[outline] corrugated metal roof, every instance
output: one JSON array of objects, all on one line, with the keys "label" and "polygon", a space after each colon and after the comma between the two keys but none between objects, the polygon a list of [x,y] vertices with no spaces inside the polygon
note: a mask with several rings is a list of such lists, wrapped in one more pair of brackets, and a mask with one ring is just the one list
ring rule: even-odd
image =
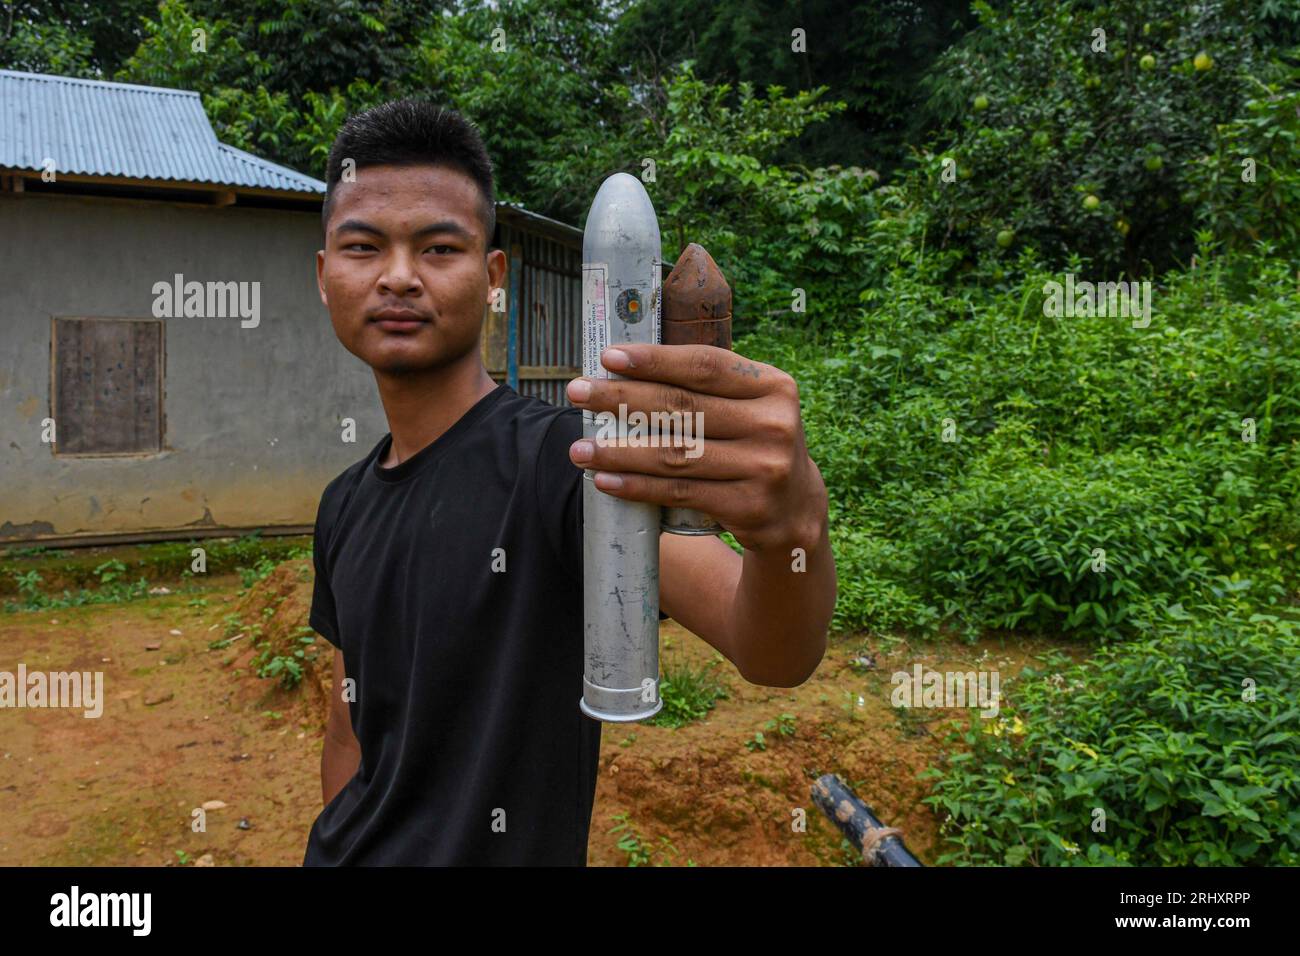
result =
[{"label": "corrugated metal roof", "polygon": [[522,223],[525,228],[563,240],[576,240],[580,244],[585,231],[570,224],[559,221],[527,209],[521,203],[497,201],[497,221],[508,223]]},{"label": "corrugated metal roof", "polygon": [[218,141],[196,92],[5,70],[0,70],[0,167],[40,171],[47,157],[54,161],[56,171],[75,174],[211,184],[322,194],[326,191],[323,182]]}]

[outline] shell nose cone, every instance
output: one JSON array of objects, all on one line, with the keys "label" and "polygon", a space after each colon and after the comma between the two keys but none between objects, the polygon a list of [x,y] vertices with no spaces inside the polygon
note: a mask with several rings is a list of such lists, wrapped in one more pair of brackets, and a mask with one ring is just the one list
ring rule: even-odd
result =
[{"label": "shell nose cone", "polygon": [[663,290],[664,315],[674,320],[680,321],[730,319],[732,307],[732,290],[711,255],[699,244],[689,243],[664,283]]},{"label": "shell nose cone", "polygon": [[660,254],[660,233],[656,214],[648,193],[639,179],[629,174],[620,172],[610,176],[600,186],[590,208],[584,228],[584,261],[595,261],[606,257],[612,252],[647,252],[654,257]]}]

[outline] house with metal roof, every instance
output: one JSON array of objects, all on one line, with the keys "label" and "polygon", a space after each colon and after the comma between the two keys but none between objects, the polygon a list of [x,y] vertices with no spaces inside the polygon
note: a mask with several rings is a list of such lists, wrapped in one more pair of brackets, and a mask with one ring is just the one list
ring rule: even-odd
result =
[{"label": "house with metal roof", "polygon": [[[196,92],[0,70],[0,167],[6,171],[11,188],[54,183],[129,187],[151,186],[178,194],[195,193],[218,205],[262,197],[318,204],[326,186],[323,182],[218,141]],[[34,179],[24,173],[47,174]]]},{"label": "house with metal roof", "polygon": [[[310,532],[324,484],[367,453],[388,430],[370,370],[338,343],[315,284],[324,182],[218,141],[196,92],[0,70],[0,510],[0,543],[80,544],[241,534]],[[523,393],[562,403],[564,382],[579,374],[581,230],[501,202],[494,244],[511,258],[504,310],[486,312],[482,352],[490,372]]]}]

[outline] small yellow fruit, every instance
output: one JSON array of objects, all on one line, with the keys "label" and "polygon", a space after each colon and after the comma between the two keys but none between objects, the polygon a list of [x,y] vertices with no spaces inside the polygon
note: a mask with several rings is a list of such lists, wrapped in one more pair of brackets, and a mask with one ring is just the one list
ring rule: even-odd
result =
[{"label": "small yellow fruit", "polygon": [[1008,229],[1004,229],[997,234],[996,241],[999,247],[1006,248],[1010,247],[1014,240],[1014,231]]},{"label": "small yellow fruit", "polygon": [[1193,65],[1197,71],[1207,71],[1211,69],[1213,65],[1213,60],[1208,54],[1201,52],[1196,55],[1193,61]]},{"label": "small yellow fruit", "polygon": [[1139,60],[1139,65],[1142,70],[1149,71],[1155,68],[1156,62],[1154,57],[1150,54],[1146,54]]},{"label": "small yellow fruit", "polygon": [[976,111],[982,111],[988,108],[989,102],[987,96],[981,94],[976,96],[973,102],[973,106]]},{"label": "small yellow fruit", "polygon": [[1130,230],[1130,225],[1125,221],[1121,219],[1116,222],[1116,228],[1120,231],[1122,235],[1127,236]]},{"label": "small yellow fruit", "polygon": [[1095,194],[1089,194],[1084,198],[1083,203],[1084,208],[1089,210],[1096,209],[1100,204],[1100,200]]},{"label": "small yellow fruit", "polygon": [[1144,162],[1144,167],[1149,171],[1154,172],[1160,170],[1163,164],[1161,157],[1157,156],[1148,156]]}]

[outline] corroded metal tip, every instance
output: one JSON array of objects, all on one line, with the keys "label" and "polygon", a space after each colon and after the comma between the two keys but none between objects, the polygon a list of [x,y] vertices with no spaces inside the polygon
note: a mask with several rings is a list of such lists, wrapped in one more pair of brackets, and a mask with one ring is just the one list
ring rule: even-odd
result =
[{"label": "corroded metal tip", "polygon": [[[699,244],[689,243],[664,281],[662,290],[661,343],[669,345],[706,345],[730,350],[731,346],[732,291],[721,271],[707,251]],[[694,509],[665,507],[661,530],[680,535],[714,535],[725,530],[715,519]]]},{"label": "corroded metal tip", "polygon": [[664,282],[662,310],[662,343],[667,344],[703,344],[731,348],[732,291],[724,276],[708,252],[698,244],[689,242]]}]

